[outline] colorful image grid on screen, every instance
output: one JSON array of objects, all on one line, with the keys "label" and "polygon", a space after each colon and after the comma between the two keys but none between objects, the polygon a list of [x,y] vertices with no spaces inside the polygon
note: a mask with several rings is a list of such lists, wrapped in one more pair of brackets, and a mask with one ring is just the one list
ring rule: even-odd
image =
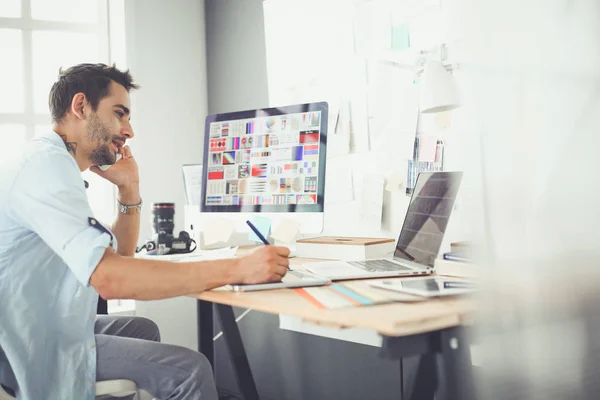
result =
[{"label": "colorful image grid on screen", "polygon": [[207,172],[206,205],[215,206],[317,204],[319,154],[321,111],[281,115],[210,123],[209,156]]}]

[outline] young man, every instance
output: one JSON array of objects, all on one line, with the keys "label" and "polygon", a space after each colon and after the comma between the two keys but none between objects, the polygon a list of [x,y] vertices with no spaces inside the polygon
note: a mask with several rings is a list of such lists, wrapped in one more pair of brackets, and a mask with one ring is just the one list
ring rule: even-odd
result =
[{"label": "young man", "polygon": [[[23,156],[0,177],[0,345],[0,380],[3,376],[23,400],[51,399],[76,400],[95,398],[95,381],[114,379],[130,379],[159,399],[216,399],[217,395],[211,367],[203,355],[185,348],[161,344],[155,324],[143,319],[107,319],[96,321],[95,311],[99,294],[106,299],[124,298],[143,300],[161,299],[196,293],[233,282],[254,283],[279,280],[287,273],[289,250],[281,247],[265,246],[243,258],[189,263],[175,263],[132,258],[138,238],[141,206],[138,166],[126,141],[134,136],[130,123],[130,90],[137,88],[129,73],[101,64],[82,64],[61,72],[50,93],[50,108],[55,131],[31,141]],[[118,187],[120,210],[111,230],[106,229],[94,219],[87,200],[81,172],[89,168]],[[115,164],[103,172],[97,165]]]}]

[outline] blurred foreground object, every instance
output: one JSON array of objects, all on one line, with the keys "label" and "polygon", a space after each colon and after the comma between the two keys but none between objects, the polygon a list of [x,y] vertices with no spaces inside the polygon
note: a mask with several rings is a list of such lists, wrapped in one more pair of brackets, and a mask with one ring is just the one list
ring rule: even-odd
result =
[{"label": "blurred foreground object", "polygon": [[482,214],[480,230],[483,251],[477,263],[490,270],[485,310],[478,328],[482,351],[482,372],[479,386],[481,399],[597,399],[600,379],[600,242],[597,231],[600,224],[600,93],[600,3],[596,0],[507,0],[503,1],[457,0],[455,17],[463,38],[464,59],[460,59],[464,102],[476,141],[473,165],[480,165]]}]

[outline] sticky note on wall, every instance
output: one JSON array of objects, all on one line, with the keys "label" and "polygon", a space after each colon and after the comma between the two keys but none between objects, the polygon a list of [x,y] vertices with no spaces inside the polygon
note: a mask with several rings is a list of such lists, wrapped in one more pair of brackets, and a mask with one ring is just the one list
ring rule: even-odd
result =
[{"label": "sticky note on wall", "polygon": [[447,128],[451,127],[452,115],[451,111],[444,111],[446,112],[441,112],[434,114],[435,116],[435,120],[436,128],[439,130],[447,129]]},{"label": "sticky note on wall", "polygon": [[391,41],[393,50],[406,50],[410,48],[410,36],[409,27],[405,24],[400,24],[392,27],[391,33],[392,37]]},{"label": "sticky note on wall", "polygon": [[418,160],[424,162],[434,162],[436,157],[437,141],[437,136],[419,136],[419,149]]},{"label": "sticky note on wall", "polygon": [[401,186],[404,182],[403,174],[397,171],[394,172],[388,176],[387,181],[385,188],[386,191],[393,191],[400,190]]},{"label": "sticky note on wall", "polygon": [[233,222],[227,219],[215,219],[207,221],[203,228],[204,236],[204,245],[209,246],[217,243],[222,242],[226,243],[230,238],[233,232],[235,227]]},{"label": "sticky note on wall", "polygon": [[[267,240],[271,230],[271,220],[268,218],[257,216],[253,216],[251,219],[252,224],[256,227],[259,232],[266,238]],[[250,233],[249,234],[248,239],[263,244],[262,240],[250,229]]]},{"label": "sticky note on wall", "polygon": [[300,223],[294,220],[287,220],[287,219],[280,222],[278,226],[273,230],[272,237],[277,240],[281,241],[285,243],[293,243],[299,231],[300,227]]}]

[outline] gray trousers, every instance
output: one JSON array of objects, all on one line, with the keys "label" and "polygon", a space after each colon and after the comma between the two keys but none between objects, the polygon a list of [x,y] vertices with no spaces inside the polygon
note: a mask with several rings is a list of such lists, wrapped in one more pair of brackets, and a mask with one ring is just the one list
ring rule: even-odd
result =
[{"label": "gray trousers", "polygon": [[[200,353],[183,347],[160,343],[160,333],[155,323],[148,319],[136,317],[98,316],[95,325],[97,352],[97,381],[124,379],[135,381],[139,389],[143,389],[157,399],[166,400],[218,400],[212,369],[206,357]],[[4,384],[13,387],[10,377],[12,371],[6,371],[7,365],[2,366],[0,361],[0,375],[5,374]]]}]

